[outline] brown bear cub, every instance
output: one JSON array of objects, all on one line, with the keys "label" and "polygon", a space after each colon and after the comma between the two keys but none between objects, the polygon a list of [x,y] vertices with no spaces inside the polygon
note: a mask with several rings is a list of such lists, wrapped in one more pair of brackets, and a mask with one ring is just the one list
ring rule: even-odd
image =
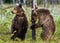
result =
[{"label": "brown bear cub", "polygon": [[[15,16],[12,23],[11,29],[11,33],[14,34],[11,38],[13,40],[17,37],[21,39],[22,40],[26,39],[25,38],[28,27],[28,23],[26,15],[24,9],[23,9],[21,4],[20,4],[14,8],[12,12],[13,14],[14,12]],[[16,32],[15,33],[15,31],[16,31]]]},{"label": "brown bear cub", "polygon": [[[42,27],[42,31],[41,36],[42,39],[48,41],[46,40],[51,40],[52,36],[54,35],[55,29],[55,25],[52,15],[51,15],[49,10],[47,9],[34,9],[32,13],[32,18],[31,16],[32,20],[33,23],[32,24],[31,28],[32,30],[38,27]],[[34,22],[33,21],[37,21],[35,20],[38,19],[38,23],[37,24],[33,24],[36,23]]]}]

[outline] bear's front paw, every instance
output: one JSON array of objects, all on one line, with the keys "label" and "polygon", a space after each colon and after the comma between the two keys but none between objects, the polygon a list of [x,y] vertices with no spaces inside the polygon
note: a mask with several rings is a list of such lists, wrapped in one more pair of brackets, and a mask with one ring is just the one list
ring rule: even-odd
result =
[{"label": "bear's front paw", "polygon": [[30,25],[32,26],[30,27],[32,30],[35,29],[35,24],[32,24],[34,25]]}]

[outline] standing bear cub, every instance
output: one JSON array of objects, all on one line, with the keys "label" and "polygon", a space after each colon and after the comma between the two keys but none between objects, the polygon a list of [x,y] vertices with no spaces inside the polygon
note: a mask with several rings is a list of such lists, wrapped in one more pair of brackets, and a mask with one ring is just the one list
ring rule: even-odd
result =
[{"label": "standing bear cub", "polygon": [[[51,39],[55,32],[55,23],[53,18],[52,15],[51,15],[49,10],[47,9],[34,9],[32,13],[32,17],[31,18],[33,23],[32,24],[31,29],[33,30],[38,27],[42,27],[42,30],[41,37],[44,41],[47,40],[45,41],[50,40],[51,40]],[[38,23],[36,24],[35,25],[33,21],[36,21],[37,20],[35,19],[38,19]]]},{"label": "standing bear cub", "polygon": [[26,39],[25,38],[28,26],[28,23],[26,15],[24,9],[23,9],[21,4],[19,4],[19,5],[15,7],[12,11],[13,14],[15,14],[15,16],[12,23],[11,29],[11,33],[14,34],[11,38],[13,41],[16,37],[21,39],[22,40]]}]

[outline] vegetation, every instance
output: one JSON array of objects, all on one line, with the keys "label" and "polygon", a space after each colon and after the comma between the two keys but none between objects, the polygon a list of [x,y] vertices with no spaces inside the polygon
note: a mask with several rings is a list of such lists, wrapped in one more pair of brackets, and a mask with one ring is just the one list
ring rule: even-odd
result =
[{"label": "vegetation", "polygon": [[12,3],[14,1],[12,0],[3,0],[4,3]]},{"label": "vegetation", "polygon": [[[36,35],[37,33],[36,37],[37,37],[36,41],[32,40],[31,33],[31,29],[29,27],[28,29],[26,36],[26,40],[22,41],[21,40],[17,38],[18,41],[11,41],[10,38],[12,35],[11,33],[10,35],[10,29],[12,21],[12,19],[13,19],[15,15],[11,13],[11,9],[13,8],[7,9],[5,9],[0,7],[1,11],[0,12],[0,43],[43,43],[42,38],[41,40],[40,34],[42,30],[41,28],[36,29]],[[50,40],[50,43],[60,43],[60,15],[59,17],[60,11],[59,13],[60,10],[55,8],[54,8],[52,12],[50,13],[55,14],[53,16],[55,21],[56,27],[56,31],[54,35],[54,37],[51,42]],[[30,19],[31,15],[29,14],[31,13],[30,10],[31,12],[30,8],[26,8],[26,12],[27,12],[26,16],[27,16],[29,22],[29,26],[31,25]]]}]

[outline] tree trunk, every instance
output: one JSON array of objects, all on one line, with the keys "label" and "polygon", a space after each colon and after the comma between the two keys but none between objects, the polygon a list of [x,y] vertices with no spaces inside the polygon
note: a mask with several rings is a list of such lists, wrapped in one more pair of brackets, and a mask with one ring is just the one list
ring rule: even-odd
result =
[{"label": "tree trunk", "polygon": [[[32,30],[32,38],[33,40],[36,40],[36,29],[35,28]],[[37,5],[37,0],[32,0],[32,9],[35,9]],[[32,24],[35,24],[35,21],[34,22],[32,21]],[[32,14],[33,10],[31,11],[31,14]],[[32,15],[31,15],[32,16]],[[35,27],[35,26],[34,26]]]},{"label": "tree trunk", "polygon": [[47,0],[43,0],[44,8],[48,7],[47,6]]},{"label": "tree trunk", "polygon": [[3,6],[3,2],[4,1],[0,0],[0,5]]},{"label": "tree trunk", "polygon": [[20,0],[18,0],[19,2],[20,3],[21,3]]},{"label": "tree trunk", "polygon": [[32,8],[36,8],[34,7],[37,6],[37,0],[32,0]]},{"label": "tree trunk", "polygon": [[13,4],[15,4],[15,0],[13,0]]}]

